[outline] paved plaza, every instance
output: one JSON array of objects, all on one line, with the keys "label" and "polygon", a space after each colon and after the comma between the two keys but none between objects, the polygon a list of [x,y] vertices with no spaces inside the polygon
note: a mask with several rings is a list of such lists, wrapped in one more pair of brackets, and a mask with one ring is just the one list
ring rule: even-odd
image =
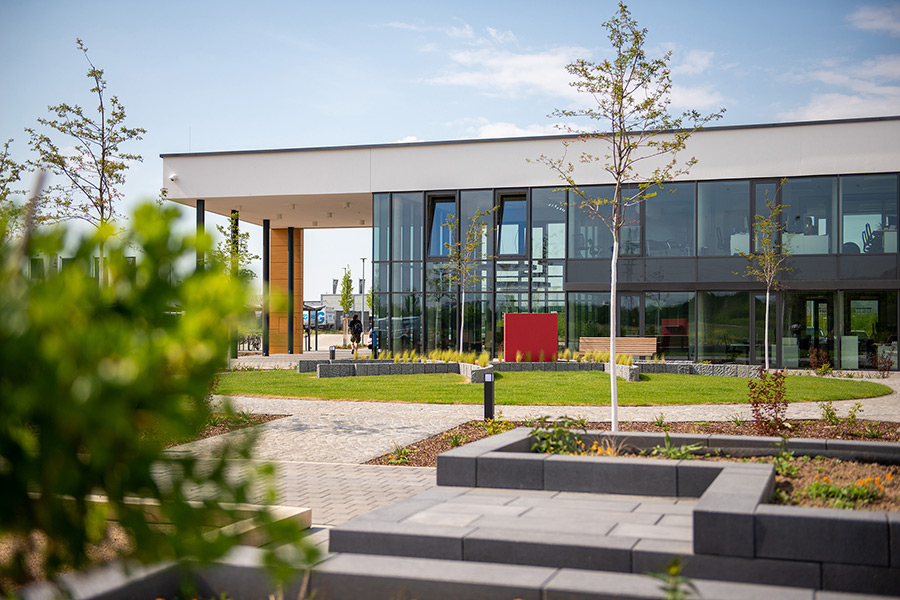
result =
[{"label": "paved plaza", "polygon": [[[484,417],[482,405],[445,405],[351,401],[332,401],[271,398],[234,397],[230,400],[235,410],[261,414],[281,414],[287,417],[260,426],[255,458],[277,464],[279,504],[313,508],[313,525],[327,528],[434,487],[436,476],[434,468],[365,465],[361,464],[391,451],[396,444],[402,446],[440,433],[459,424]],[[749,405],[719,405],[619,407],[619,421],[653,421],[662,412],[667,421],[728,421],[736,412],[750,418]],[[505,418],[515,420],[543,416],[583,416],[593,421],[609,421],[609,407],[569,406],[498,406]],[[895,374],[882,381],[894,389],[894,393],[883,397],[862,400],[864,419],[900,422],[900,374]],[[291,355],[242,358],[239,364],[263,368],[295,366],[298,359],[327,358],[326,351]],[[234,433],[198,441],[177,448],[200,456],[211,456],[227,436],[242,435]],[[788,418],[820,418],[821,410],[814,402],[789,405]],[[833,403],[840,414],[845,414],[857,401],[841,401]]]}]

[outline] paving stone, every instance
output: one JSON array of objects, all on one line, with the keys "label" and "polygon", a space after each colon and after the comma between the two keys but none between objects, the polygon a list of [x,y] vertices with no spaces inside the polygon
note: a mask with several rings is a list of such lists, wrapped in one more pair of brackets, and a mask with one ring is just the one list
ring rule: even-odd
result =
[{"label": "paving stone", "polygon": [[411,523],[391,523],[368,520],[354,520],[333,528],[330,533],[329,551],[334,552],[396,556],[406,556],[452,560],[462,560],[463,537],[474,530],[469,528]]},{"label": "paving stone", "polygon": [[641,459],[594,457],[574,457],[554,455],[548,457],[544,462],[544,487],[557,490],[602,493],[644,494],[656,496],[675,496],[677,492],[677,461],[649,461]]},{"label": "paving stone", "polygon": [[476,598],[484,600],[509,600],[514,597],[523,600],[541,600],[541,587],[555,572],[551,568],[511,565],[489,565],[467,561],[463,562],[423,559],[341,554],[331,558],[315,569],[311,579],[312,589],[316,590],[316,597],[331,600],[397,600],[401,598],[416,598],[432,600],[458,600],[462,598]]},{"label": "paving stone", "polygon": [[553,531],[537,531],[529,529],[514,530],[480,527],[465,537],[463,549],[465,560],[509,564],[521,564],[554,567],[563,567],[628,572],[631,567],[631,549],[637,540],[587,535],[583,533],[564,533]]}]

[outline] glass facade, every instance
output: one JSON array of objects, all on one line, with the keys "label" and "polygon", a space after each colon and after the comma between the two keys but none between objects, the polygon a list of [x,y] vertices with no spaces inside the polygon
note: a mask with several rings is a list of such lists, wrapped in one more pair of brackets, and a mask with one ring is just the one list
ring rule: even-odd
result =
[{"label": "glass facade", "polygon": [[692,360],[696,357],[694,335],[695,319],[694,312],[695,294],[691,292],[654,292],[645,294],[645,336],[657,337],[657,351],[669,358]]},{"label": "glass facade", "polygon": [[794,255],[821,254],[837,253],[837,177],[792,178],[784,184],[782,191],[782,203],[784,207],[784,226],[783,243]]},{"label": "glass facade", "polygon": [[694,212],[695,192],[695,183],[678,183],[652,188],[647,191],[648,198],[644,201],[646,230],[646,257],[688,256],[694,256],[694,232],[695,216]]},{"label": "glass facade", "polygon": [[749,181],[729,181],[725,182],[702,182],[698,184],[697,197],[697,212],[698,252],[700,256],[729,256],[740,252],[749,253],[750,188]]},{"label": "glass facade", "polygon": [[898,181],[896,175],[861,175],[845,177],[841,179],[842,254],[857,254],[896,253],[898,249],[898,228],[897,197]]},{"label": "glass facade", "polygon": [[700,291],[697,296],[697,310],[698,360],[716,363],[727,363],[750,364],[750,341],[749,292],[712,292]]},{"label": "glass facade", "polygon": [[[772,293],[769,314],[769,354],[772,367],[807,367],[811,353],[826,356],[835,368],[873,369],[878,355],[890,357],[897,370],[898,306],[900,263],[898,236],[899,174],[831,175],[796,178],[679,182],[647,190],[651,197],[623,210],[618,278],[618,335],[657,337],[657,350],[668,358],[762,365],[765,352],[765,287],[744,275],[747,263],[739,254],[754,252],[753,223],[769,201],[785,207],[779,237],[792,253],[785,276],[786,291]],[[559,347],[577,349],[579,337],[609,337],[611,233],[603,219],[611,216],[612,185],[584,187],[584,196],[554,188],[448,190],[373,194],[373,314],[379,346],[396,351],[459,347],[498,355],[502,351],[504,315],[509,312],[549,312],[559,314]],[[476,214],[487,227],[465,268],[474,275],[463,289],[447,262],[447,245],[464,238],[468,225]],[[459,229],[451,232],[444,224],[450,216],[459,216]],[[633,187],[624,189],[625,198],[639,191]]]}]

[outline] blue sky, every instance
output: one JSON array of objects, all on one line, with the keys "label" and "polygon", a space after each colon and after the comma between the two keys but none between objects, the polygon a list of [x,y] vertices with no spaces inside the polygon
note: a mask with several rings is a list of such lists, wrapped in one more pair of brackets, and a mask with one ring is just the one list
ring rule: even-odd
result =
[{"label": "blue sky", "polygon": [[[616,11],[614,0],[400,2],[215,1],[148,2],[0,0],[0,82],[0,139],[14,138],[13,152],[21,160],[28,156],[24,130],[51,105],[65,101],[92,107],[84,58],[74,45],[82,37],[95,65],[104,69],[109,88],[126,107],[129,125],[147,128],[148,134],[131,148],[145,157],[129,171],[125,204],[155,196],[162,182],[160,153],[342,145],[542,134],[555,132],[549,112],[583,103],[568,87],[564,66],[576,58],[601,59],[610,55],[602,23]],[[629,6],[638,23],[649,30],[648,47],[654,55],[672,50],[673,109],[728,110],[719,124],[731,125],[900,114],[900,1],[764,0],[748,3],[696,0],[636,0]],[[311,300],[328,291],[346,263],[359,278],[362,257],[371,255],[371,234],[357,231],[307,233],[307,245],[329,244],[329,259],[307,259],[305,297]],[[185,210],[185,228],[193,222],[193,211]],[[259,227],[249,227],[258,246]]]}]

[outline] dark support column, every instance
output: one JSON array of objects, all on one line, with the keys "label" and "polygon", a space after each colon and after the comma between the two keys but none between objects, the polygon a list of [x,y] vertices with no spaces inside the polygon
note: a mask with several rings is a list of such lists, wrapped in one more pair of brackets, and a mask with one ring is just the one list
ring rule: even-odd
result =
[{"label": "dark support column", "polygon": [[[199,198],[196,202],[196,230],[198,235],[205,232],[205,200]],[[205,258],[203,251],[198,248],[196,252],[196,270],[202,270],[204,266]]]},{"label": "dark support column", "polygon": [[288,284],[287,313],[287,324],[288,328],[287,335],[287,350],[288,354],[293,354],[294,342],[293,338],[294,330],[294,227],[288,227],[288,247],[287,251],[288,265]]},{"label": "dark support column", "polygon": [[[230,249],[230,273],[233,278],[237,278],[239,267],[239,252],[240,248],[239,239],[239,211],[232,209],[230,219],[230,237],[229,241]],[[233,358],[238,358],[238,330],[232,331],[232,337],[230,343],[230,351]]]},{"label": "dark support column", "polygon": [[264,219],[262,223],[263,233],[262,279],[262,356],[269,356],[269,293],[270,273],[269,269],[270,257],[270,220]]}]

